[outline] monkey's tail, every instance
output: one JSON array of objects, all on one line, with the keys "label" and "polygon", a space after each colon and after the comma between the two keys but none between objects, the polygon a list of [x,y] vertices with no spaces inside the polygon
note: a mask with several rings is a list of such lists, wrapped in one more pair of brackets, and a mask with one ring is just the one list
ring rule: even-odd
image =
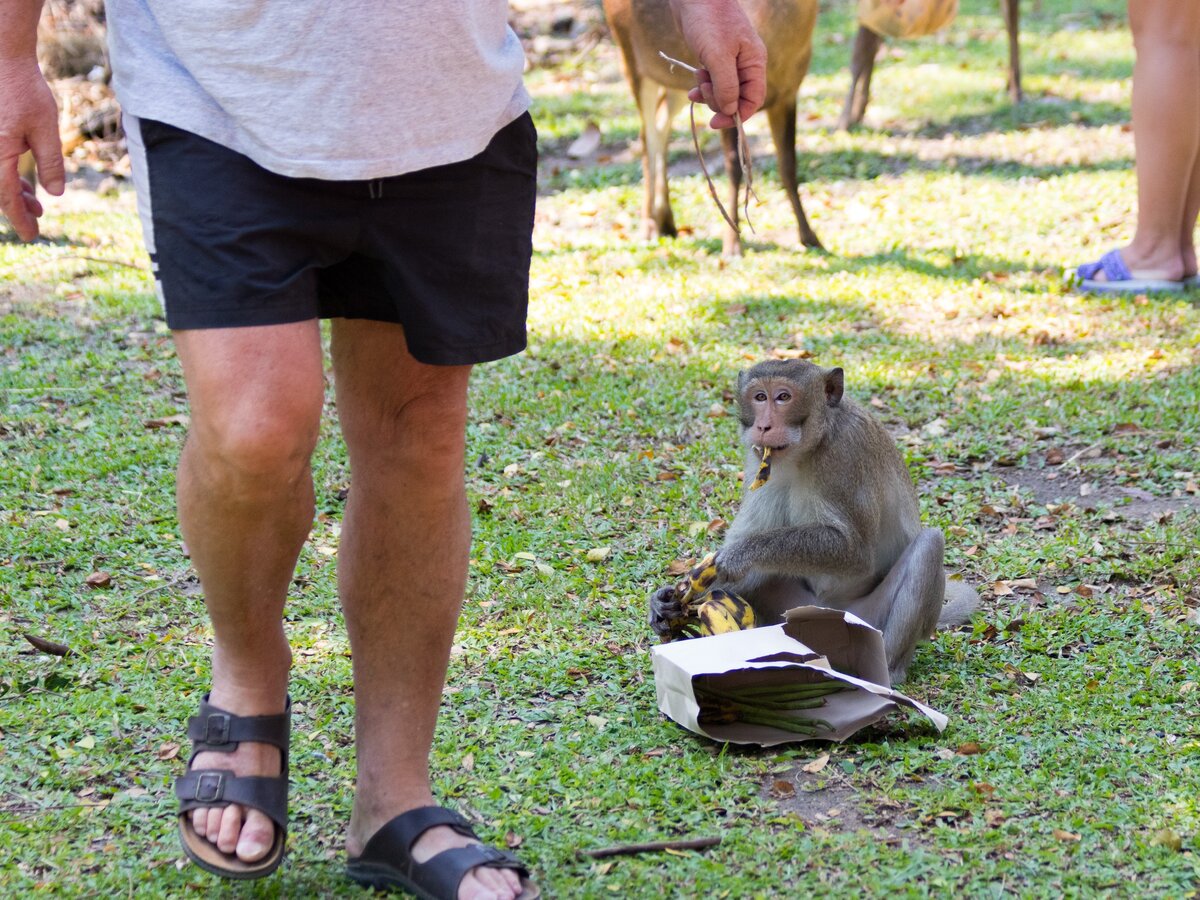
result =
[{"label": "monkey's tail", "polygon": [[972,586],[961,580],[946,578],[945,601],[936,626],[940,629],[954,628],[965,624],[970,621],[979,604],[979,597],[976,591]]}]

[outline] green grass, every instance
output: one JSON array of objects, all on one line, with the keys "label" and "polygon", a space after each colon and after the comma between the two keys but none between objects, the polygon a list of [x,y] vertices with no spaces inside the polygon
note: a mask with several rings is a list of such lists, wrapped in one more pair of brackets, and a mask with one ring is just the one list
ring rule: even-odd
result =
[{"label": "green grass", "polygon": [[[1200,876],[1197,443],[1200,425],[1200,308],[1197,295],[1095,298],[1064,292],[1060,273],[1131,237],[1135,194],[1127,105],[1132,54],[1121,2],[1076,6],[1045,0],[1022,23],[1028,103],[1014,110],[1003,95],[1004,36],[994,3],[976,0],[943,36],[893,45],[878,66],[866,126],[850,136],[831,131],[845,90],[851,3],[824,3],[811,76],[802,87],[799,139],[806,209],[831,254],[803,254],[775,176],[764,122],[752,120],[761,199],[743,260],[721,262],[719,218],[698,174],[672,179],[679,240],[639,241],[640,174],[628,148],[637,120],[607,42],[566,70],[529,74],[546,160],[536,236],[528,352],[475,373],[466,475],[476,519],[469,588],[433,755],[439,795],[476,817],[489,840],[511,835],[550,897],[982,896],[1194,896]],[[185,719],[206,684],[209,638],[200,590],[181,552],[171,487],[187,407],[178,365],[151,290],[131,199],[80,195],[50,204],[46,242],[25,247],[0,234],[0,849],[0,895],[289,896],[356,895],[339,871],[353,776],[349,656],[335,597],[333,559],[349,468],[330,419],[315,461],[319,517],[300,563],[287,623],[296,651],[291,860],[265,884],[230,887],[178,862],[171,791]],[[644,604],[670,563],[716,545],[692,526],[734,515],[741,485],[727,390],[750,360],[799,350],[846,369],[849,392],[871,405],[896,435],[920,489],[925,521],[947,531],[949,564],[982,587],[983,609],[972,629],[943,635],[918,651],[906,691],[951,716],[944,734],[899,713],[847,742],[766,750],[719,746],[684,732],[656,712]],[[707,852],[585,860],[577,849],[711,834],[723,842]],[[589,119],[602,123],[607,161],[556,161]],[[62,660],[32,650],[25,631],[71,647]],[[687,169],[691,141],[679,125],[676,158]],[[827,751],[832,759],[818,774],[796,771]],[[84,583],[96,571],[112,574],[108,588]],[[586,561],[593,547],[612,548],[605,562]]]}]

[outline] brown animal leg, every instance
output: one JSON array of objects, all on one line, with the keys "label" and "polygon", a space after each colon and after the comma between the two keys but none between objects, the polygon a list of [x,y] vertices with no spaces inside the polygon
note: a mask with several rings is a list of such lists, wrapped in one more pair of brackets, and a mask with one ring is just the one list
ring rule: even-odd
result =
[{"label": "brown animal leg", "polygon": [[741,194],[742,169],[739,158],[737,129],[721,129],[721,140],[724,157],[725,169],[729,185],[729,190],[726,202],[726,211],[733,223],[732,229],[726,222],[722,252],[724,256],[742,256],[742,246],[737,227],[739,223],[739,198]]},{"label": "brown animal leg", "polygon": [[946,589],[946,578],[943,566],[944,538],[939,529],[926,528],[919,533],[873,592],[860,600],[847,604],[847,608],[882,631],[891,681],[895,684],[904,681],[916,644],[934,634],[942,608]]},{"label": "brown animal leg", "polygon": [[1023,98],[1021,83],[1019,43],[1019,0],[1001,0],[1000,4],[1003,17],[1006,25],[1009,43],[1009,68],[1007,88],[1012,102],[1020,103]]},{"label": "brown animal leg", "polygon": [[797,174],[796,151],[796,103],[794,99],[789,103],[778,103],[767,111],[775,148],[779,177],[793,209],[798,226],[801,243],[807,248],[823,250],[822,244],[807,220],[798,191],[799,180]]},{"label": "brown animal leg", "polygon": [[[838,125],[839,129],[846,130],[861,123],[864,117],[870,94],[870,85],[875,59],[882,44],[882,38],[866,27],[860,25],[853,48],[850,67],[851,85]],[[1014,4],[1017,0],[1005,0]]]}]

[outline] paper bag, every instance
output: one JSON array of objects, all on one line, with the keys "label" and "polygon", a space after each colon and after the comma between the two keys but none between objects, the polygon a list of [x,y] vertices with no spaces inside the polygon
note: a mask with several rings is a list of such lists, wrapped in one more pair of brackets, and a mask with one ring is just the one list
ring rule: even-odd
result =
[{"label": "paper bag", "polygon": [[[663,644],[651,649],[659,710],[685,728],[718,741],[766,746],[805,740],[843,740],[903,705],[923,713],[940,732],[948,722],[947,716],[890,688],[882,633],[857,617],[841,610],[804,606],[789,611],[784,624]],[[768,725],[736,721],[723,724],[701,723],[697,689],[748,689],[782,682],[800,684],[833,681],[844,689],[824,697],[824,705],[799,714],[824,721],[819,734],[801,734]]]}]

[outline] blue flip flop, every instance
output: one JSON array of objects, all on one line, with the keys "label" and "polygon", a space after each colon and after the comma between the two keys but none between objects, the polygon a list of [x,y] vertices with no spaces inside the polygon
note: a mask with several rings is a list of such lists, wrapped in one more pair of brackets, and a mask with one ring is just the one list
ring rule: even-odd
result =
[{"label": "blue flip flop", "polygon": [[[1135,277],[1122,259],[1118,250],[1114,249],[1104,254],[1098,261],[1087,263],[1078,267],[1076,271],[1076,287],[1082,291],[1097,292],[1136,293],[1156,291],[1178,291],[1184,287],[1184,282],[1175,280]],[[1101,272],[1105,275],[1105,280],[1098,280],[1094,277]]]}]

